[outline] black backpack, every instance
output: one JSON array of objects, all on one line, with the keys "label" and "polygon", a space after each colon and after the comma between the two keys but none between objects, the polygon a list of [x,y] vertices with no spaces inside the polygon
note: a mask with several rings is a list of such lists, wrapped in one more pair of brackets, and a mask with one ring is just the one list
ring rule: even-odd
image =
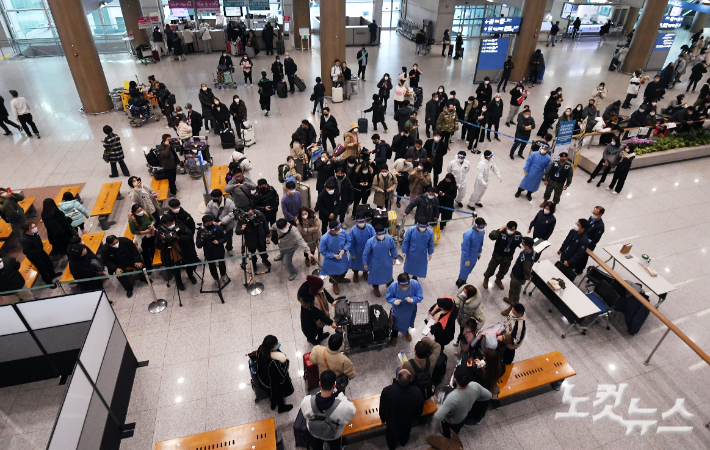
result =
[{"label": "black backpack", "polygon": [[386,158],[387,160],[391,159],[392,155],[392,148],[390,145],[390,144],[385,143],[386,153]]},{"label": "black backpack", "polygon": [[426,361],[426,365],[424,369],[420,369],[417,364],[413,361],[411,361],[411,365],[414,371],[414,378],[412,384],[420,389],[423,395],[425,400],[431,398],[433,395],[433,386],[432,378],[429,372],[430,367],[431,363],[429,358],[427,357]]}]

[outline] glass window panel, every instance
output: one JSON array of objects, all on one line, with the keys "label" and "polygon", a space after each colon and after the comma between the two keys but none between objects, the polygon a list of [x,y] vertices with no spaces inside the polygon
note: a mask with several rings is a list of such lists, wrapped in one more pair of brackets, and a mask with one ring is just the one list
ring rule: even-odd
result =
[{"label": "glass window panel", "polygon": [[48,21],[44,10],[32,10],[28,11],[8,11],[7,15],[15,38],[19,39],[52,37],[52,33],[48,28]]},{"label": "glass window panel", "polygon": [[43,9],[42,0],[3,0],[3,3],[6,10],[21,9]]},{"label": "glass window panel", "polygon": [[454,17],[454,21],[459,20],[464,16],[465,8],[464,6],[456,6],[455,11]]}]

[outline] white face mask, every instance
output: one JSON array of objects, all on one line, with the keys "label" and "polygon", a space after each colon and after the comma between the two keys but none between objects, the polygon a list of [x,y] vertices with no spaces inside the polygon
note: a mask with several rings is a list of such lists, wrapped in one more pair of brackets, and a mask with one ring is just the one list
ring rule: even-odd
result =
[{"label": "white face mask", "polygon": [[144,214],[144,211],[142,211],[135,214],[140,217],[144,216],[145,212]]},{"label": "white face mask", "polygon": [[514,230],[506,229],[506,233],[509,235],[513,235],[515,231]]},{"label": "white face mask", "polygon": [[337,235],[341,234],[343,230],[341,229],[339,229],[335,231],[335,235]]},{"label": "white face mask", "polygon": [[530,114],[524,114],[524,118],[526,119],[530,118]]},{"label": "white face mask", "polygon": [[597,220],[601,217],[592,213],[591,217],[595,220]]},{"label": "white face mask", "polygon": [[353,166],[354,168],[355,164],[348,163],[348,167],[352,168]]},{"label": "white face mask", "polygon": [[386,76],[384,78],[385,81],[389,80],[389,78],[390,77]]},{"label": "white face mask", "polygon": [[110,246],[113,248],[117,248],[119,247],[119,243],[117,242],[114,244]]},{"label": "white face mask", "polygon": [[377,235],[376,238],[377,240],[382,241],[385,239],[385,235],[383,234],[381,235]]},{"label": "white face mask", "polygon": [[34,227],[36,228],[31,228],[29,231],[29,233],[34,235],[38,233],[38,228]]},{"label": "white face mask", "polygon": [[381,174],[383,177],[387,177],[389,173],[390,172],[381,172]]},{"label": "white face mask", "polygon": [[489,81],[484,81],[484,84],[487,85],[489,84]]},{"label": "white face mask", "polygon": [[1,259],[0,261],[0,269],[3,269],[4,267],[4,263]]},{"label": "white face mask", "polygon": [[326,157],[322,157],[321,159],[324,163],[325,161],[326,163],[327,159]]},{"label": "white face mask", "polygon": [[544,211],[543,211],[545,215],[549,215],[551,213],[549,209],[544,209]]},{"label": "white face mask", "polygon": [[438,142],[440,141],[440,137],[434,137],[433,140],[434,138],[434,142]]},{"label": "white face mask", "polygon": [[498,103],[499,101],[500,103],[501,99],[500,97],[496,97],[495,99]]},{"label": "white face mask", "polygon": [[430,194],[427,194],[427,198],[431,200],[435,198],[435,196]]},{"label": "white face mask", "polygon": [[354,128],[352,131],[352,133],[358,133],[359,129],[358,131],[358,128]]},{"label": "white face mask", "polygon": [[288,164],[291,168],[292,167],[295,165],[295,162],[293,161],[289,161]]},{"label": "white face mask", "polygon": [[365,228],[367,224],[365,223],[357,223],[356,226],[360,229],[365,229]]},{"label": "white face mask", "polygon": [[575,224],[573,229],[576,231],[579,231],[579,226],[576,224]]},{"label": "white face mask", "polygon": [[583,108],[580,107],[575,108],[579,111]]},{"label": "white face mask", "polygon": [[176,214],[180,212],[180,208],[176,208],[178,209],[171,209],[172,212]]},{"label": "white face mask", "polygon": [[443,93],[443,89],[438,89],[439,94],[440,93]]},{"label": "white face mask", "polygon": [[459,295],[459,297],[460,299],[465,301],[466,299],[467,301],[467,296],[465,292],[461,292]]},{"label": "white face mask", "polygon": [[419,171],[420,170],[423,170],[423,165],[422,167],[421,165],[417,167]]},{"label": "white face mask", "polygon": [[203,92],[204,91],[207,91],[208,88],[206,87],[202,87]]},{"label": "white face mask", "polygon": [[367,169],[366,169],[362,170],[363,175],[364,174],[366,174],[370,171]]},{"label": "white face mask", "polygon": [[295,194],[296,190],[290,190],[288,191],[290,195],[291,195]]},{"label": "white face mask", "polygon": [[545,155],[547,152],[547,150],[540,150],[540,154]]},{"label": "white face mask", "polygon": [[484,107],[483,109],[482,107],[482,112],[484,112],[488,109]]},{"label": "white face mask", "polygon": [[300,217],[305,220],[308,219],[308,214],[304,214]]},{"label": "white face mask", "polygon": [[283,234],[287,233],[289,231],[289,227],[287,226],[286,228],[280,229],[279,230],[280,233]]},{"label": "white face mask", "polygon": [[426,227],[422,227],[418,225],[417,228],[420,232],[424,232],[428,227],[424,226]]},{"label": "white face mask", "polygon": [[334,190],[326,190],[329,195],[333,195],[334,194]]},{"label": "white face mask", "polygon": [[166,227],[171,230],[175,228],[175,224],[173,224],[171,225]]}]

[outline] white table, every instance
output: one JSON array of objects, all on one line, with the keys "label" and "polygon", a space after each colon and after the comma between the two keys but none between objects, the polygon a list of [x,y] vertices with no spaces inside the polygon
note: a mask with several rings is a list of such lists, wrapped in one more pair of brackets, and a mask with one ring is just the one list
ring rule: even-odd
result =
[{"label": "white table", "polygon": [[[603,250],[607,252],[613,260],[612,268],[614,268],[616,261],[635,277],[638,281],[644,285],[658,297],[660,301],[654,306],[658,307],[666,298],[667,293],[675,290],[675,287],[669,282],[659,275],[653,277],[646,272],[643,266],[639,264],[640,259],[631,253],[623,254],[620,252],[622,245],[616,245],[604,247]],[[632,256],[627,259],[626,256]]]}]

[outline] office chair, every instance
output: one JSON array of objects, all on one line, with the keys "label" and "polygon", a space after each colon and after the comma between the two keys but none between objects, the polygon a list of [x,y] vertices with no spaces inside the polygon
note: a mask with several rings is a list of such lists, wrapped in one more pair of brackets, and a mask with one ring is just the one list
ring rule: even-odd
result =
[{"label": "office chair", "polygon": [[597,321],[600,317],[604,316],[606,319],[606,329],[610,331],[610,321],[609,317],[620,297],[618,293],[605,281],[601,281],[594,286],[594,293],[588,293],[587,296],[601,311],[600,313],[596,314],[591,322],[582,328],[582,334],[586,335],[586,330]]}]

